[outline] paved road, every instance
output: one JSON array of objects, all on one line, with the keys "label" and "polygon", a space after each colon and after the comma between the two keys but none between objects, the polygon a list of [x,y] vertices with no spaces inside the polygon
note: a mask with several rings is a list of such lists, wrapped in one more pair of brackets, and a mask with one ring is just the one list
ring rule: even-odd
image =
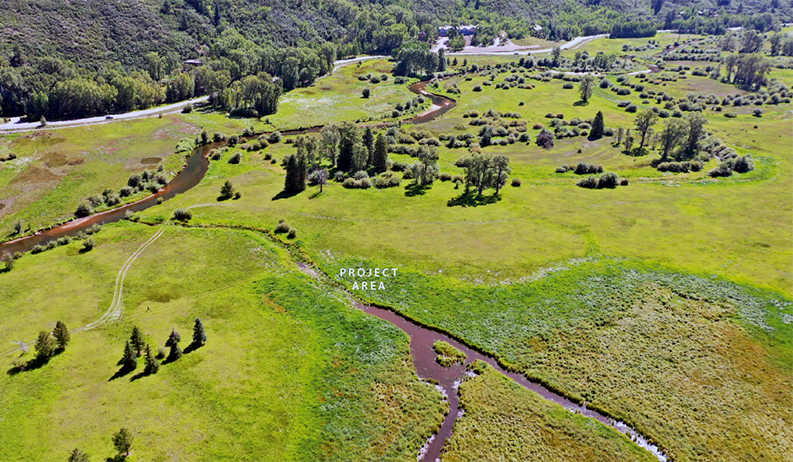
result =
[{"label": "paved road", "polygon": [[[195,104],[203,102],[207,100],[207,96],[202,97],[180,102],[174,104],[120,114],[113,114],[109,116],[101,116],[88,118],[69,120],[48,122],[47,128],[61,128],[114,122],[120,120],[126,120],[149,117],[154,115],[167,114],[179,112],[188,104]],[[26,132],[35,130],[41,127],[39,122],[30,122],[24,123],[20,121],[19,117],[10,119],[12,120],[8,123],[0,125],[0,133]],[[106,117],[112,117],[110,120]]]},{"label": "paved road", "polygon": [[[548,53],[552,52],[552,48],[546,48],[544,49],[537,49],[514,51],[516,50],[493,51],[489,52],[483,51],[453,52],[445,53],[449,56],[482,55],[491,55],[495,56],[506,55],[528,55],[533,54]],[[574,49],[592,40],[600,38],[607,38],[611,34],[601,34],[597,35],[576,37],[570,41],[560,46],[560,48],[564,50],[569,49]]]}]

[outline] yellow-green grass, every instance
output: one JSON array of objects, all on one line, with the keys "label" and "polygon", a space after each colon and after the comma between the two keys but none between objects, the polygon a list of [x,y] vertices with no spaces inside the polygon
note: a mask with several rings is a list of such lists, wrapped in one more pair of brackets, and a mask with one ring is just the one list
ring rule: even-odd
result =
[{"label": "yellow-green grass", "polygon": [[[563,55],[567,57],[572,57],[578,52],[587,51],[591,56],[602,50],[605,54],[617,54],[621,55],[626,54],[640,56],[650,56],[658,53],[664,50],[666,46],[679,42],[681,43],[686,40],[701,38],[699,35],[660,33],[653,37],[645,38],[621,38],[617,39],[605,38],[600,38],[589,41],[573,49],[563,50]],[[650,49],[639,52],[633,50],[626,52],[622,51],[623,45],[629,45],[633,47],[641,47],[647,45],[652,40],[659,44],[658,48]]]},{"label": "yellow-green grass", "polygon": [[573,414],[529,391],[500,374],[482,362],[478,367],[479,375],[462,383],[459,389],[461,406],[466,413],[455,422],[454,433],[447,443],[441,458],[442,462],[492,461],[510,461],[541,460],[550,462],[563,461],[620,461],[652,461],[656,460],[650,453],[633,444],[622,434],[580,415]]},{"label": "yellow-green grass", "polygon": [[[66,350],[38,369],[0,375],[0,405],[4,409],[0,432],[5,461],[61,461],[76,446],[101,459],[115,455],[110,438],[123,425],[135,434],[130,460],[413,460],[419,447],[440,423],[446,405],[432,387],[419,381],[412,367],[406,335],[390,324],[343,305],[298,272],[285,253],[257,234],[237,231],[185,229],[172,226],[133,263],[124,285],[124,315],[121,321],[74,335]],[[157,230],[149,226],[125,223],[108,226],[96,236],[97,246],[89,253],[79,253],[77,243],[20,259],[12,272],[0,274],[0,313],[4,321],[0,341],[5,349],[12,340],[31,340],[38,330],[50,329],[60,319],[73,329],[100,316],[109,305],[116,274],[122,261]],[[132,325],[139,326],[156,352],[174,327],[182,334],[182,347],[189,345],[194,318],[201,317],[208,333],[208,344],[161,368],[155,376],[135,377],[144,365],[131,374],[111,380]],[[9,369],[11,357],[2,358]]]},{"label": "yellow-green grass", "polygon": [[181,168],[183,155],[174,153],[176,142],[182,138],[195,136],[198,131],[197,126],[176,115],[122,122],[11,135],[0,138],[0,150],[16,154],[16,159],[0,163],[0,200],[4,205],[0,210],[0,236],[5,239],[16,221],[22,220],[33,229],[69,218],[78,204],[90,195],[101,194],[104,188],[117,190],[126,185],[127,178],[133,173],[163,165],[167,174],[173,174]]},{"label": "yellow-green grass", "polygon": [[464,363],[467,355],[447,342],[443,341],[437,341],[433,343],[433,348],[438,355],[435,360],[443,366],[448,367],[458,363]]},{"label": "yellow-green grass", "polygon": [[[281,130],[285,130],[318,126],[344,120],[380,120],[384,118],[390,119],[396,105],[410,100],[417,95],[409,91],[407,84],[396,84],[394,76],[390,74],[395,63],[385,60],[370,60],[361,62],[360,66],[354,64],[343,66],[330,75],[319,79],[313,86],[296,89],[285,94],[279,102],[278,113],[268,117],[272,124]],[[368,81],[359,81],[358,76],[368,74],[379,76],[385,73],[389,77],[387,81],[374,84]],[[369,88],[372,95],[368,98],[362,98],[363,88]]]},{"label": "yellow-green grass", "polygon": [[515,44],[521,46],[533,46],[540,49],[551,48],[562,45],[567,42],[561,41],[557,41],[547,40],[531,36],[529,36],[519,39],[511,39]]}]

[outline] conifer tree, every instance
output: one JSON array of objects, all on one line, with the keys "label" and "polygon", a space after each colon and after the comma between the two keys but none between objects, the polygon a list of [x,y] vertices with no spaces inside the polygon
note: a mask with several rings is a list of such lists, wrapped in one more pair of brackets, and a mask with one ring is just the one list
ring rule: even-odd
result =
[{"label": "conifer tree", "polygon": [[145,344],[141,330],[136,326],[134,326],[131,333],[130,342],[135,352],[137,357],[141,356],[142,351]]},{"label": "conifer tree", "polygon": [[591,128],[590,137],[593,139],[598,139],[603,137],[604,129],[604,119],[602,111],[598,111],[593,121]]},{"label": "conifer tree", "polygon": [[182,351],[178,344],[181,340],[180,334],[173,329],[166,343],[166,346],[170,347],[170,351],[168,359],[170,361],[174,361],[182,357]]},{"label": "conifer tree", "polygon": [[62,321],[58,321],[53,331],[53,335],[57,343],[59,349],[64,350],[69,342],[70,340],[70,334],[66,326]]},{"label": "conifer tree", "polygon": [[305,177],[302,176],[302,172],[301,163],[296,154],[290,156],[287,162],[285,184],[284,191],[292,193],[298,193],[305,190]]},{"label": "conifer tree", "polygon": [[149,375],[155,374],[158,372],[160,364],[158,360],[154,356],[151,352],[150,346],[146,344],[145,351],[145,359],[144,374]]},{"label": "conifer tree", "polygon": [[204,326],[200,318],[196,318],[193,333],[193,343],[199,345],[203,345],[207,342],[207,337]]},{"label": "conifer tree", "polygon": [[385,172],[388,167],[387,162],[388,160],[387,141],[384,135],[382,133],[378,134],[374,149],[372,165],[376,173]]},{"label": "conifer tree", "polygon": [[36,359],[45,361],[52,357],[55,353],[56,347],[56,343],[50,332],[45,331],[41,331],[38,336],[35,346],[36,352]]},{"label": "conifer tree", "polygon": [[122,359],[122,365],[123,369],[128,370],[132,370],[136,369],[137,365],[137,356],[132,346],[128,340],[125,345],[124,351]]},{"label": "conifer tree", "polygon": [[374,160],[375,140],[373,129],[370,127],[366,127],[363,136],[363,143],[367,150],[368,158],[367,165],[371,166]]},{"label": "conifer tree", "polygon": [[220,193],[221,198],[227,199],[232,197],[234,194],[234,188],[232,183],[228,180],[227,179],[221,188]]}]

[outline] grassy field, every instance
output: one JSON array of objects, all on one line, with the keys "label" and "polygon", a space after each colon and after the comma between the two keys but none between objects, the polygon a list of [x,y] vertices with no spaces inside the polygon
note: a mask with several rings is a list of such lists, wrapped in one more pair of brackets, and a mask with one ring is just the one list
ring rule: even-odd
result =
[{"label": "grassy field", "polygon": [[[397,103],[404,103],[417,96],[408,90],[408,84],[396,84],[391,73],[394,63],[384,60],[371,60],[342,67],[329,76],[318,80],[314,86],[297,89],[288,93],[280,100],[278,113],[268,118],[278,129],[283,130],[311,127],[329,124],[335,121],[348,120],[372,120],[390,119],[393,111]],[[357,78],[368,74],[375,76],[387,75],[389,80],[375,84],[368,81],[362,81]],[[371,89],[371,96],[367,99],[362,97],[363,88]]]},{"label": "grassy field", "polygon": [[454,433],[446,446],[441,458],[442,462],[491,461],[511,461],[540,460],[551,462],[562,461],[656,461],[651,454],[630,443],[624,436],[585,417],[571,413],[547,401],[513,382],[486,365],[481,366],[481,374],[462,383],[459,390],[461,406],[466,413],[456,422]]},{"label": "grassy field", "polygon": [[[170,228],[134,264],[126,278],[123,321],[73,336],[67,350],[39,369],[0,376],[0,404],[4,410],[0,428],[5,460],[61,461],[76,446],[99,458],[113,456],[110,435],[124,425],[136,433],[131,460],[410,460],[439,423],[445,406],[433,387],[419,382],[412,368],[405,335],[395,327],[345,306],[317,288],[291,265],[284,253],[256,234],[232,231]],[[0,314],[4,321],[0,341],[6,347],[11,340],[30,340],[38,330],[51,328],[55,320],[63,320],[72,329],[99,317],[109,304],[116,273],[122,261],[157,229],[126,223],[107,227],[97,237],[97,247],[89,253],[79,254],[76,244],[21,259],[12,273],[2,275]],[[209,337],[207,345],[163,366],[155,376],[139,377],[134,373],[112,380],[132,325],[138,325],[156,352],[174,327],[181,332],[184,348],[189,342],[194,317],[202,317]]]},{"label": "grassy field", "polygon": [[[281,218],[298,230],[294,241],[331,275],[343,267],[396,267],[401,271],[385,292],[360,293],[491,353],[517,370],[630,423],[680,461],[784,460],[793,438],[789,431],[793,353],[793,227],[790,105],[765,105],[763,117],[752,117],[750,107],[740,107],[734,119],[707,109],[708,129],[742,154],[753,155],[755,171],[712,180],[704,172],[718,164],[712,159],[701,173],[665,174],[649,166],[657,151],[638,157],[627,156],[607,138],[592,142],[583,136],[558,140],[549,151],[535,146],[536,124],[548,125],[547,113],[589,119],[602,110],[607,127],[632,127],[636,116],[617,106],[622,99],[648,109],[636,91],[624,97],[597,87],[589,104],[580,104],[577,89],[563,89],[564,82],[529,80],[534,89],[472,89],[486,77],[450,79],[461,89],[457,106],[442,118],[422,126],[403,125],[401,131],[428,130],[433,136],[478,132],[464,115],[471,110],[517,112],[527,121],[532,142],[488,147],[484,151],[511,157],[512,176],[524,180],[520,187],[506,186],[498,199],[486,192],[487,204],[463,206],[462,189],[441,181],[417,193],[404,179],[400,187],[387,189],[345,189],[337,182],[285,198],[283,169],[265,155],[279,160],[296,151],[293,144],[277,143],[260,152],[243,152],[241,164],[228,164],[232,150],[213,163],[203,181],[192,190],[140,214],[142,221],[157,223],[168,219],[176,208],[190,208],[194,224],[274,227]],[[341,398],[347,386],[374,393],[371,403],[393,406],[378,428],[399,438],[376,453],[406,458],[438,420],[443,406],[411,376],[405,339],[386,327],[366,339],[351,332],[374,323],[355,316],[326,332],[323,327],[339,323],[305,308],[322,290],[290,291],[307,283],[284,265],[282,256],[265,269],[247,270],[255,261],[223,260],[224,240],[193,242],[193,233],[224,233],[178,229],[183,253],[195,247],[203,260],[184,264],[198,272],[193,289],[204,291],[210,273],[218,304],[237,310],[225,336],[251,325],[263,289],[305,329],[284,337],[286,343],[306,335],[313,343],[338,347],[338,358],[359,358],[357,348],[384,334],[394,353],[368,368],[348,365],[353,377],[336,388]],[[100,253],[77,254],[76,244],[20,260],[11,272],[1,275],[7,288],[8,341],[31,337],[56,314],[71,325],[95,318],[110,303],[112,278],[125,259],[154,229],[125,223],[99,234]],[[462,386],[467,410],[447,457],[452,461],[508,452],[507,438],[531,451],[549,438],[577,452],[537,453],[537,457],[575,458],[636,457],[635,448],[609,432],[590,428],[576,416],[564,416],[487,373]],[[286,94],[279,113],[269,120],[278,128],[313,125],[315,121],[376,116],[409,93],[391,79],[374,87],[372,106],[360,99],[358,74],[385,70],[382,60],[349,67],[311,88]],[[190,326],[186,303],[171,301],[170,292],[194,301],[195,293],[175,282],[184,268],[160,267],[154,259],[147,264],[161,272],[130,280],[129,319],[146,303],[162,297],[169,317],[150,332],[162,342],[171,325]],[[558,165],[593,162],[630,180],[630,185],[611,190],[591,190],[575,187],[578,175],[554,173]],[[691,92],[722,95],[739,93],[738,87],[687,74],[685,79],[645,86],[680,98]],[[360,454],[373,440],[339,424],[322,423],[337,432],[333,454]],[[197,112],[172,119],[229,134],[251,122]],[[82,334],[114,347],[109,357],[116,358],[130,324]],[[328,371],[325,354],[305,353],[271,366],[293,361],[313,371]],[[276,447],[305,447],[312,456],[324,434],[306,432]],[[466,150],[440,147],[440,171],[461,174],[454,163]],[[386,388],[400,382],[399,402],[386,401],[374,392],[372,382]],[[243,194],[239,200],[218,201],[218,191],[227,179]],[[68,292],[33,291],[18,277],[45,281]],[[109,441],[104,433],[85,447],[104,455]],[[534,410],[504,421],[502,406]],[[338,98],[337,113],[323,106],[322,98]],[[34,322],[16,312],[19,305],[30,305]],[[363,414],[350,413],[337,418],[350,425]],[[185,364],[208,351],[210,346],[185,357]],[[351,340],[341,346],[330,341],[335,336]],[[88,179],[80,187],[102,191]],[[46,307],[49,297],[56,297],[57,308]],[[413,162],[408,156],[392,155],[393,160]],[[786,78],[786,71],[774,70],[772,77]],[[73,353],[69,351],[31,377]],[[516,58],[495,57],[490,62],[507,62]],[[385,369],[394,377],[377,381]],[[29,410],[21,407],[15,423]],[[284,375],[285,384],[300,381]],[[331,418],[321,412],[310,419]],[[25,373],[6,380],[25,380]],[[168,254],[179,261],[179,249]]]}]

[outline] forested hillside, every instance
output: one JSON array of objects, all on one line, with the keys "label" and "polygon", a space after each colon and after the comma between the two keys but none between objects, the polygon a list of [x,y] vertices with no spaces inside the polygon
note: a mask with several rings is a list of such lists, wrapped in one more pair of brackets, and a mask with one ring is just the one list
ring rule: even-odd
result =
[{"label": "forested hillside", "polygon": [[[0,14],[0,116],[27,115],[30,119],[79,117],[140,108],[225,89],[248,76],[258,76],[256,82],[248,81],[247,87],[282,85],[285,90],[312,83],[336,58],[362,54],[394,54],[406,44],[426,48],[436,39],[439,24],[477,23],[476,43],[488,43],[502,31],[514,39],[536,34],[542,38],[568,40],[577,35],[612,33],[616,36],[649,36],[658,28],[679,28],[690,32],[723,33],[730,26],[743,26],[765,31],[790,18],[790,3],[771,0],[666,1],[662,0],[516,0],[166,0],[6,0]],[[231,110],[242,97],[240,89],[215,101]],[[185,59],[200,59],[208,65],[199,70],[184,67]],[[282,83],[272,84],[273,76],[282,78]]]}]

